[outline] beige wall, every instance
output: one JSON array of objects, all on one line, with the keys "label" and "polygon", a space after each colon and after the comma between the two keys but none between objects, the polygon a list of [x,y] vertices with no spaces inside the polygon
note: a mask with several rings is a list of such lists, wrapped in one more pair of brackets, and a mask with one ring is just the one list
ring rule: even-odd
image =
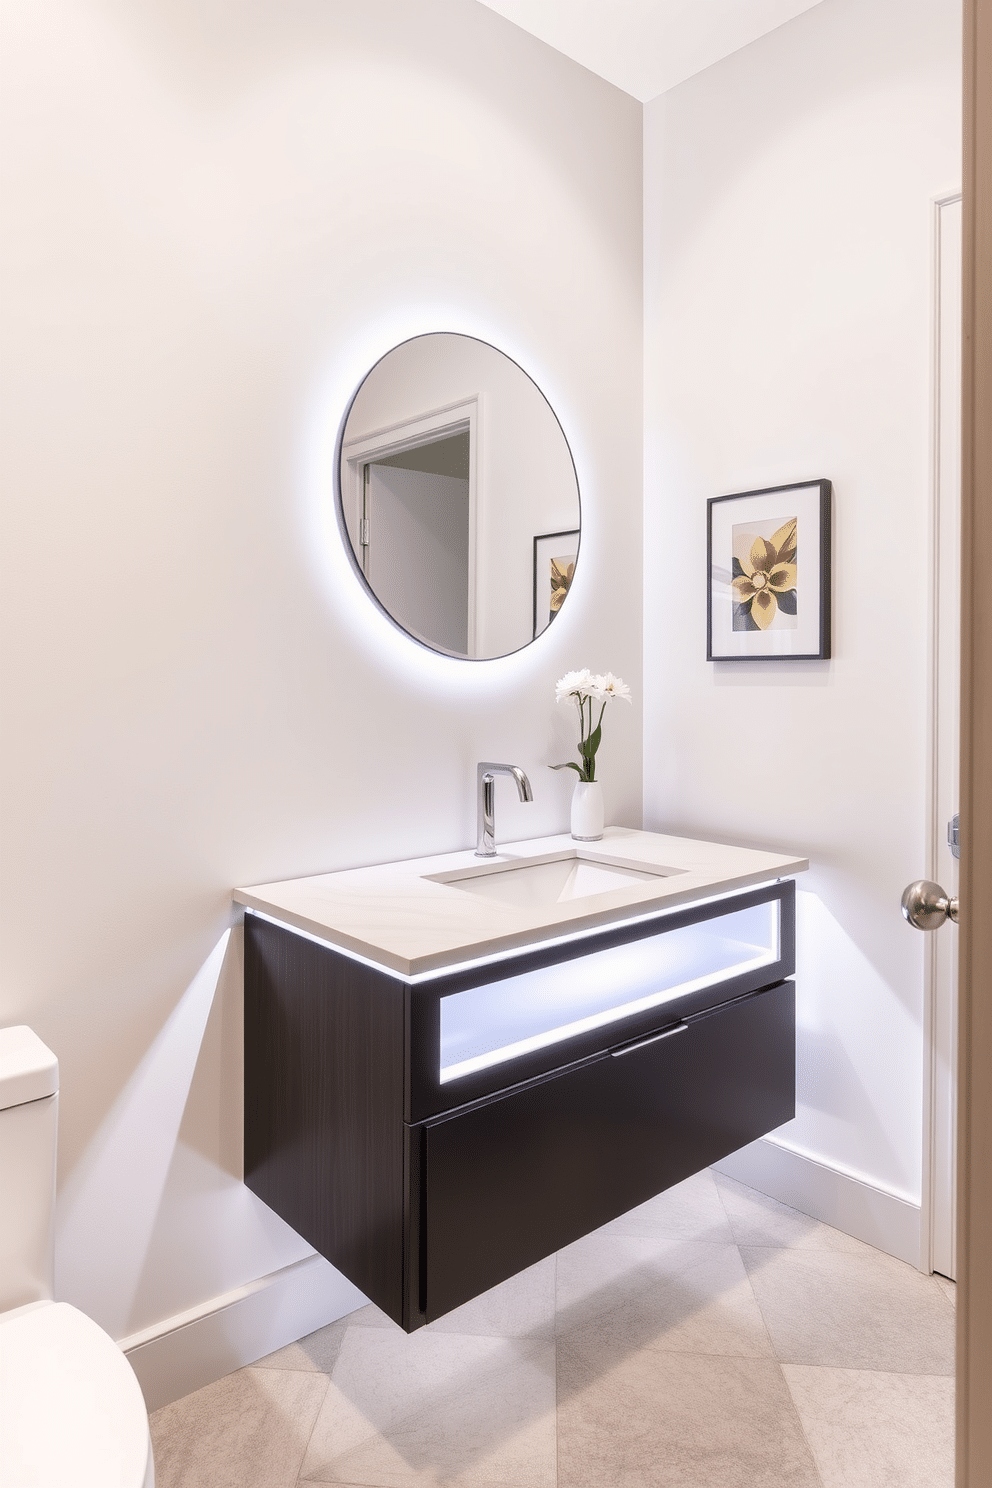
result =
[{"label": "beige wall", "polygon": [[[824,0],[820,5],[647,106],[645,146],[646,280],[645,725],[645,825],[808,853],[814,869],[799,885],[799,1114],[780,1135],[790,1152],[779,1166],[811,1204],[819,1196],[842,1225],[846,1200],[886,1216],[876,1240],[910,1256],[919,1238],[924,1071],[924,939],[898,916],[902,888],[926,870],[932,287],[931,198],[960,184],[960,17],[958,0],[906,0],[895,17],[890,0]],[[834,481],[833,660],[826,662],[716,664],[705,661],[706,498],[819,477]]]},{"label": "beige wall", "polygon": [[[62,1060],[59,1290],[121,1338],[303,1257],[308,1249],[241,1186],[238,941],[226,946],[231,886],[468,845],[474,832],[474,764],[479,757],[514,759],[532,776],[535,804],[499,797],[499,828],[505,839],[564,828],[570,783],[544,767],[574,746],[553,682],[568,667],[612,668],[640,687],[641,415],[641,107],[484,8],[455,0],[222,3],[6,0],[3,17],[3,479],[0,1021],[31,1023]],[[571,603],[540,643],[517,658],[478,666],[434,658],[399,637],[366,601],[338,546],[331,504],[330,458],[338,421],[357,379],[391,343],[434,328],[461,330],[501,345],[543,386],[572,442],[583,496],[584,561]],[[640,816],[640,718],[624,711],[600,755],[611,818],[636,825]]]}]

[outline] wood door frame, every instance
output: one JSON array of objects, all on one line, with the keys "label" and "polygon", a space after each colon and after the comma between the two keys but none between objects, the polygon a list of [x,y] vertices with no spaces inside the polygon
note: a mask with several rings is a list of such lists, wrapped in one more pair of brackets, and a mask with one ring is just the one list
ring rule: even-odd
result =
[{"label": "wood door frame", "polygon": [[988,1362],[992,1356],[992,1036],[992,794],[987,785],[992,773],[992,589],[986,576],[992,564],[992,6],[992,0],[964,0],[964,107],[962,541],[961,815],[962,819],[959,1064],[958,1167],[958,1289],[956,1481],[958,1488],[984,1488],[992,1473],[992,1415],[988,1411]]}]

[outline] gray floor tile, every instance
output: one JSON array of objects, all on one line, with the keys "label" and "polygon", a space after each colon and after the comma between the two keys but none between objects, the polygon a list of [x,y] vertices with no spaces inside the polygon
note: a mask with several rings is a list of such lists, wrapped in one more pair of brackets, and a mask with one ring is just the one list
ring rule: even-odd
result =
[{"label": "gray floor tile", "polygon": [[706,1169],[627,1213],[604,1227],[601,1232],[644,1236],[675,1235],[712,1243],[734,1243],[734,1236],[712,1172]]},{"label": "gray floor tile", "polygon": [[935,1273],[934,1278],[943,1293],[956,1308],[956,1284],[954,1281]]},{"label": "gray floor tile", "polygon": [[451,1312],[444,1317],[428,1325],[428,1331],[504,1337],[521,1337],[553,1339],[555,1334],[555,1297],[556,1261],[553,1255]]},{"label": "gray floor tile", "polygon": [[368,1328],[379,1329],[388,1331],[396,1329],[398,1325],[387,1315],[372,1302],[349,1314],[346,1320],[350,1328]]},{"label": "gray floor tile", "polygon": [[784,1373],[825,1488],[954,1488],[954,1381],[947,1377],[868,1372],[785,1365]]},{"label": "gray floor tile", "polygon": [[866,1256],[822,1251],[741,1247],[741,1254],[778,1359],[783,1362],[915,1374],[952,1374],[954,1367],[954,1310],[933,1278],[877,1251]]},{"label": "gray floor tile", "polygon": [[590,1341],[578,1348],[571,1339],[559,1342],[559,1488],[739,1488],[820,1488],[820,1479],[779,1366],[775,1362],[640,1352],[616,1364]]},{"label": "gray floor tile", "polygon": [[927,1276],[720,1175],[701,1174],[409,1337],[371,1304],[152,1416],[158,1488],[285,1488],[322,1482],[348,1488],[778,1488],[950,1488],[952,1459],[954,1283]]},{"label": "gray floor tile", "polygon": [[150,1419],[157,1488],[263,1488],[295,1488],[311,1431],[329,1384],[323,1375],[247,1367],[153,1413]]},{"label": "gray floor tile", "polygon": [[373,1484],[380,1488],[403,1488],[415,1484],[489,1485],[498,1488],[555,1488],[555,1344],[421,1330],[413,1335],[356,1329],[348,1333],[334,1367],[331,1383],[314,1427],[301,1474],[302,1481]]},{"label": "gray floor tile", "polygon": [[253,1367],[301,1371],[329,1375],[332,1369],[351,1320],[346,1316],[256,1361]]},{"label": "gray floor tile", "polygon": [[608,1340],[617,1358],[642,1348],[772,1358],[773,1349],[737,1247],[689,1241],[674,1237],[648,1239],[600,1231],[558,1253],[558,1336],[565,1337],[591,1330]]}]

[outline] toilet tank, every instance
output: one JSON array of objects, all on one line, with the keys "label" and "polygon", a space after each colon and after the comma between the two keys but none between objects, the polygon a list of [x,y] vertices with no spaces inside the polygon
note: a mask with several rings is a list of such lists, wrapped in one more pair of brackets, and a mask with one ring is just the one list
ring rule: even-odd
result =
[{"label": "toilet tank", "polygon": [[53,1296],[53,1257],[59,1061],[30,1028],[19,1026],[0,1029],[0,1256],[0,1312]]}]

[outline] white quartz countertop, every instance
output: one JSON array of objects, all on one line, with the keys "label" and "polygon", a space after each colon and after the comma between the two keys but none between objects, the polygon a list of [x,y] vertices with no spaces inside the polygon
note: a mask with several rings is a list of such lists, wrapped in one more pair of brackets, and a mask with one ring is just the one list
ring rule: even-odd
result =
[{"label": "white quartz countertop", "polygon": [[[805,871],[809,861],[797,857],[616,827],[594,843],[577,843],[568,834],[503,845],[493,859],[479,859],[471,850],[236,889],[234,903],[407,977],[444,970],[467,962],[540,944],[545,941],[669,910]],[[647,876],[621,880],[619,886],[554,903],[509,903],[436,880],[436,876],[487,874],[574,856],[591,863],[624,868]]]}]

